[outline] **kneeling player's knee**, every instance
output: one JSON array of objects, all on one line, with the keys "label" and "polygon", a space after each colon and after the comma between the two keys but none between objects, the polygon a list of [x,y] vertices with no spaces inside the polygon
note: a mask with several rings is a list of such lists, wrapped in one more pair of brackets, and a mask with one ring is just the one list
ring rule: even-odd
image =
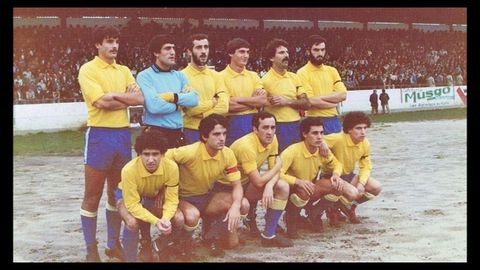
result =
[{"label": "kneeling player's knee", "polygon": [[347,198],[349,201],[353,201],[354,200],[359,199],[359,195],[360,195],[357,189],[353,188],[350,190],[349,190],[342,195]]},{"label": "kneeling player's knee", "polygon": [[274,190],[275,194],[277,194],[281,196],[286,198],[288,196],[290,189],[289,184],[286,182],[282,180],[278,180],[275,186]]},{"label": "kneeling player's knee", "polygon": [[303,200],[309,200],[310,198],[310,197],[307,193],[306,191],[299,189],[298,188],[295,192],[295,195],[296,193],[298,197]]},{"label": "kneeling player's knee", "polygon": [[176,227],[182,227],[185,222],[183,213],[178,209],[177,210],[174,216],[173,221],[173,225]]},{"label": "kneeling player's knee", "polygon": [[371,191],[368,191],[371,193],[376,196],[377,195],[382,191],[382,187],[380,185],[376,185],[378,186],[373,187]]},{"label": "kneeling player's knee", "polygon": [[197,224],[200,217],[200,212],[195,208],[189,208],[183,212],[184,223],[188,226],[194,226]]}]

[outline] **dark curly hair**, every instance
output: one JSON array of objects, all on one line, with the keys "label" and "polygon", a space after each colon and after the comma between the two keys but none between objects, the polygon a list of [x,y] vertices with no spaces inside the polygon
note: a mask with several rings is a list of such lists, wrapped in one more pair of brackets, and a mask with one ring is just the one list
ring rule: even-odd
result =
[{"label": "dark curly hair", "polygon": [[175,44],[175,39],[172,35],[166,34],[158,34],[160,35],[155,35],[151,40],[149,46],[150,52],[153,53],[160,53],[163,46],[164,45],[168,43]]},{"label": "dark curly hair", "polygon": [[120,38],[120,32],[118,28],[113,26],[98,26],[94,29],[93,34],[93,40],[94,44],[102,44],[103,40],[109,38]]},{"label": "dark curly hair", "polygon": [[300,124],[300,136],[301,140],[304,140],[303,133],[308,133],[310,130],[312,126],[322,126],[323,128],[323,122],[320,118],[316,117],[306,117]]},{"label": "dark curly hair", "polygon": [[276,53],[276,49],[281,46],[288,48],[289,44],[285,40],[277,38],[275,38],[270,41],[267,44],[264,50],[264,56],[268,59],[270,59],[274,57]]},{"label": "dark curly hair", "polygon": [[244,39],[240,38],[235,38],[231,40],[226,44],[226,50],[228,54],[234,54],[237,49],[242,48],[250,48],[250,43]]},{"label": "dark curly hair", "polygon": [[272,114],[268,112],[264,111],[260,112],[259,112],[253,116],[252,121],[252,127],[254,127],[259,128],[260,120],[262,120],[268,118],[274,118],[276,124],[277,120],[276,117]]},{"label": "dark curly hair", "polygon": [[142,132],[136,139],[135,146],[135,150],[137,154],[137,155],[141,155],[142,151],[146,149],[153,149],[158,150],[163,154],[167,151],[168,147],[168,143],[166,139],[167,138],[156,136],[156,133],[152,132]]},{"label": "dark curly hair", "polygon": [[371,126],[371,121],[367,114],[363,112],[358,111],[354,111],[346,114],[343,118],[343,129],[344,133],[346,133],[355,126],[359,124],[366,124],[368,128],[369,127]]},{"label": "dark curly hair", "polygon": [[218,124],[222,126],[227,129],[229,128],[229,122],[227,118],[221,115],[213,113],[206,117],[201,120],[199,125],[200,139],[202,142],[206,142],[204,141],[203,136],[207,138],[209,134],[215,127]]}]

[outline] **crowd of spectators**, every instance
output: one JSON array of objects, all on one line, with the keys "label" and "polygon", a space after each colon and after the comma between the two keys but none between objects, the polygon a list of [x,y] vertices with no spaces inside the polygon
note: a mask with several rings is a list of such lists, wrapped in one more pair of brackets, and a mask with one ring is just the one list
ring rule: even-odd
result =
[{"label": "crowd of spectators", "polygon": [[[201,32],[209,35],[210,45],[210,59],[208,64],[219,70],[226,68],[228,56],[224,49],[227,41],[236,37],[242,37],[251,43],[249,64],[246,68],[256,71],[261,77],[269,68],[269,61],[262,54],[263,49],[268,41],[276,36],[289,41],[290,71],[294,72],[306,63],[307,57],[303,40],[312,33],[318,33],[327,39],[327,63],[337,68],[348,90],[431,86],[460,85],[466,84],[467,79],[466,66],[466,33],[458,31],[440,31],[428,32],[417,30],[365,30],[338,28],[319,30],[303,28],[292,28],[288,29],[276,27],[270,29],[213,27],[209,26],[194,27],[187,23],[180,26],[169,24],[164,25],[152,22],[141,25],[138,20],[131,20],[121,31],[120,48],[117,61],[129,67],[135,75],[153,63],[153,57],[148,50],[149,41],[157,33],[172,33],[177,39],[178,69],[185,67],[189,60],[183,45],[183,40],[192,33]],[[14,100],[16,104],[34,103],[83,101],[77,79],[80,66],[93,58],[96,52],[91,39],[92,29],[85,26],[19,26],[14,29],[14,49],[13,60]]]}]

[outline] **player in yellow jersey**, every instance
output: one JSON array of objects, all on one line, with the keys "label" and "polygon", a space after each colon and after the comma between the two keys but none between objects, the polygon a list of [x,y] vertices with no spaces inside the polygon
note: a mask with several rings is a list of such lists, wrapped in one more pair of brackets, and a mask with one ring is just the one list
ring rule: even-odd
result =
[{"label": "player in yellow jersey", "polygon": [[[155,226],[161,234],[167,235],[172,233],[172,231],[181,232],[183,224],[183,215],[178,208],[179,199],[178,197],[179,175],[178,167],[176,163],[164,157],[168,143],[164,137],[157,137],[152,133],[143,133],[137,137],[135,145],[135,150],[138,156],[125,165],[122,171],[122,179],[115,192],[117,204],[116,204],[120,214],[125,222],[125,227],[123,233],[123,245],[125,253],[126,261],[133,262],[137,261],[137,254],[139,238],[139,223],[145,223],[150,224]],[[148,254],[147,261],[153,261],[152,249],[147,250],[149,251],[144,250],[144,254]],[[151,243],[141,245],[145,248],[151,247]],[[142,241],[146,241],[147,237],[142,234]]]},{"label": "player in yellow jersey", "polygon": [[[300,132],[304,141],[291,145],[281,153],[282,165],[280,177],[289,183],[291,187],[290,196],[286,211],[287,236],[291,238],[298,238],[297,226],[300,211],[310,200],[315,201],[320,199],[326,194],[333,192],[337,194],[341,194],[350,199],[357,197],[357,193],[356,188],[340,178],[342,170],[342,166],[330,152],[327,157],[320,156],[319,147],[322,143],[323,131],[323,122],[318,118],[305,118],[300,125]],[[322,231],[323,227],[322,220],[311,220],[315,231]],[[329,177],[319,177],[321,171],[329,169],[332,173]]]},{"label": "player in yellow jersey", "polygon": [[[356,188],[358,195],[354,198],[353,203],[351,198],[339,197],[339,204],[340,208],[347,216],[351,223],[361,223],[356,215],[355,210],[358,205],[374,198],[381,192],[381,186],[380,182],[371,176],[372,165],[370,155],[370,143],[366,137],[366,129],[371,126],[371,121],[366,113],[358,112],[350,112],[345,115],[343,119],[343,133],[332,134],[324,136],[324,141],[328,146],[338,160],[343,166],[341,178],[350,183]],[[334,223],[338,215],[334,213],[332,217]],[[358,164],[358,175],[354,172]]]},{"label": "player in yellow jersey", "polygon": [[[261,200],[263,205],[267,210],[265,216],[265,228],[261,236],[261,242],[263,246],[270,247],[290,247],[294,245],[291,240],[275,234],[278,222],[284,210],[287,203],[289,192],[289,184],[280,179],[281,158],[278,155],[278,142],[275,135],[276,125],[276,121],[275,116],[267,112],[260,112],[254,115],[252,122],[253,131],[237,140],[230,147],[234,152],[238,160],[240,170],[242,174],[242,183],[247,184],[245,195],[250,204],[256,204],[257,201]],[[269,170],[261,175],[259,171],[261,166],[268,158]]]},{"label": "player in yellow jersey", "polygon": [[80,212],[82,229],[87,248],[86,261],[99,262],[100,258],[98,253],[96,235],[98,206],[102,196],[105,179],[107,180],[107,190],[108,200],[106,204],[107,242],[106,256],[124,260],[123,251],[119,239],[121,224],[121,219],[115,206],[114,191],[120,179],[121,168],[131,159],[131,139],[127,107],[135,105],[142,105],[144,101],[141,91],[128,67],[116,63],[116,59],[119,49],[119,38],[120,34],[117,28],[108,26],[96,27],[93,36],[94,44],[98,52],[98,56],[81,66],[78,77],[79,84],[87,107],[88,115],[85,137],[84,161],[85,167],[85,190]]},{"label": "player in yellow jersey", "polygon": [[224,115],[228,112],[228,108],[229,96],[225,87],[222,76],[216,71],[208,68],[207,63],[209,55],[209,50],[210,46],[208,36],[204,34],[194,34],[188,37],[186,45],[187,51],[191,58],[190,63],[182,71],[186,76],[191,86],[198,92],[199,98],[199,102],[197,106],[188,108],[188,107],[183,108],[184,112],[183,120],[184,126],[184,133],[186,138],[189,143],[193,143],[198,141],[200,137],[198,129],[198,125],[203,118],[213,113]]},{"label": "player in yellow jersey", "polygon": [[341,131],[341,124],[338,116],[337,105],[346,99],[347,95],[347,90],[336,68],[325,64],[326,46],[326,40],[322,37],[318,35],[310,35],[307,40],[307,53],[309,57],[308,63],[298,70],[297,74],[300,78],[307,94],[311,107],[306,113],[307,116],[316,117],[320,117],[324,122],[324,134],[336,133]]},{"label": "player in yellow jersey", "polygon": [[229,102],[229,112],[228,116],[230,123],[230,127],[227,138],[226,145],[229,146],[236,140],[246,134],[251,132],[251,121],[253,116],[261,107],[265,106],[267,101],[266,92],[263,88],[261,81],[257,73],[246,69],[250,54],[250,45],[248,41],[240,38],[234,38],[227,43],[226,50],[230,57],[230,62],[224,70],[220,72],[224,80],[225,85],[230,97]]},{"label": "player in yellow jersey", "polygon": [[[180,172],[180,184],[179,188],[180,200],[179,207],[184,215],[184,251],[189,254],[192,250],[192,233],[198,227],[201,216],[204,230],[203,238],[210,247],[212,256],[223,256],[224,252],[218,244],[223,237],[233,233],[237,230],[241,214],[246,215],[249,207],[247,199],[243,199],[243,190],[240,180],[240,173],[237,167],[237,161],[232,150],[224,146],[228,127],[228,120],[223,116],[216,114],[211,114],[200,121],[199,129],[201,137],[200,141],[186,146],[168,150],[166,156],[178,164]],[[214,185],[224,174],[232,186],[231,192],[214,192]]]},{"label": "player in yellow jersey", "polygon": [[264,88],[267,92],[269,102],[265,107],[265,111],[272,113],[278,121],[276,127],[276,134],[279,144],[279,153],[281,153],[285,148],[294,143],[300,141],[298,133],[300,122],[300,117],[299,110],[306,110],[310,108],[310,104],[307,97],[299,77],[294,73],[287,71],[289,61],[288,44],[285,40],[274,38],[266,46],[264,53],[266,58],[270,59],[272,65],[270,69],[262,78]]}]

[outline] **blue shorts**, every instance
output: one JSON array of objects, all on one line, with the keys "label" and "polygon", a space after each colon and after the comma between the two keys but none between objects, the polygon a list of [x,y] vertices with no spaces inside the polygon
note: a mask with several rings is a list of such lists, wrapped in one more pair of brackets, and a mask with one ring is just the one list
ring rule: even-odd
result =
[{"label": "blue shorts", "polygon": [[208,193],[200,195],[192,196],[179,196],[180,198],[178,199],[186,201],[193,205],[199,210],[201,214],[204,212],[214,193],[211,191],[208,192]]},{"label": "blue shorts", "polygon": [[278,153],[280,154],[283,150],[292,144],[299,142],[301,140],[300,136],[300,121],[296,121],[294,122],[278,122],[276,125],[276,135],[279,145]]},{"label": "blue shorts", "polygon": [[[142,199],[141,204],[146,208],[151,207],[153,206],[155,202],[155,198],[142,197]],[[116,205],[120,199],[124,199],[123,198],[122,190],[117,187],[114,192],[115,200]]]},{"label": "blue shorts", "polygon": [[320,118],[322,120],[324,128],[324,135],[327,135],[333,133],[337,133],[342,132],[342,126],[338,117],[336,116],[332,117],[317,117]]},{"label": "blue shorts", "polygon": [[190,129],[186,128],[184,128],[183,132],[186,139],[189,145],[190,144],[200,141],[200,132],[197,130]]},{"label": "blue shorts", "polygon": [[229,128],[227,132],[226,145],[226,146],[230,146],[233,142],[247,134],[253,131],[252,125],[252,121],[254,114],[247,114],[245,115],[234,115],[228,116],[229,122]]},{"label": "blue shorts", "polygon": [[[351,183],[353,179],[356,175],[355,173],[351,173],[346,175],[341,175],[340,177],[344,180],[349,183]],[[329,174],[321,174],[321,177],[319,178],[329,178],[333,175]]]},{"label": "blue shorts", "polygon": [[130,132],[128,128],[108,128],[90,127],[86,129],[85,136],[84,163],[98,170],[105,171],[111,169],[116,169],[121,170],[125,164],[129,162],[132,158],[131,151],[132,151],[131,138]]}]

